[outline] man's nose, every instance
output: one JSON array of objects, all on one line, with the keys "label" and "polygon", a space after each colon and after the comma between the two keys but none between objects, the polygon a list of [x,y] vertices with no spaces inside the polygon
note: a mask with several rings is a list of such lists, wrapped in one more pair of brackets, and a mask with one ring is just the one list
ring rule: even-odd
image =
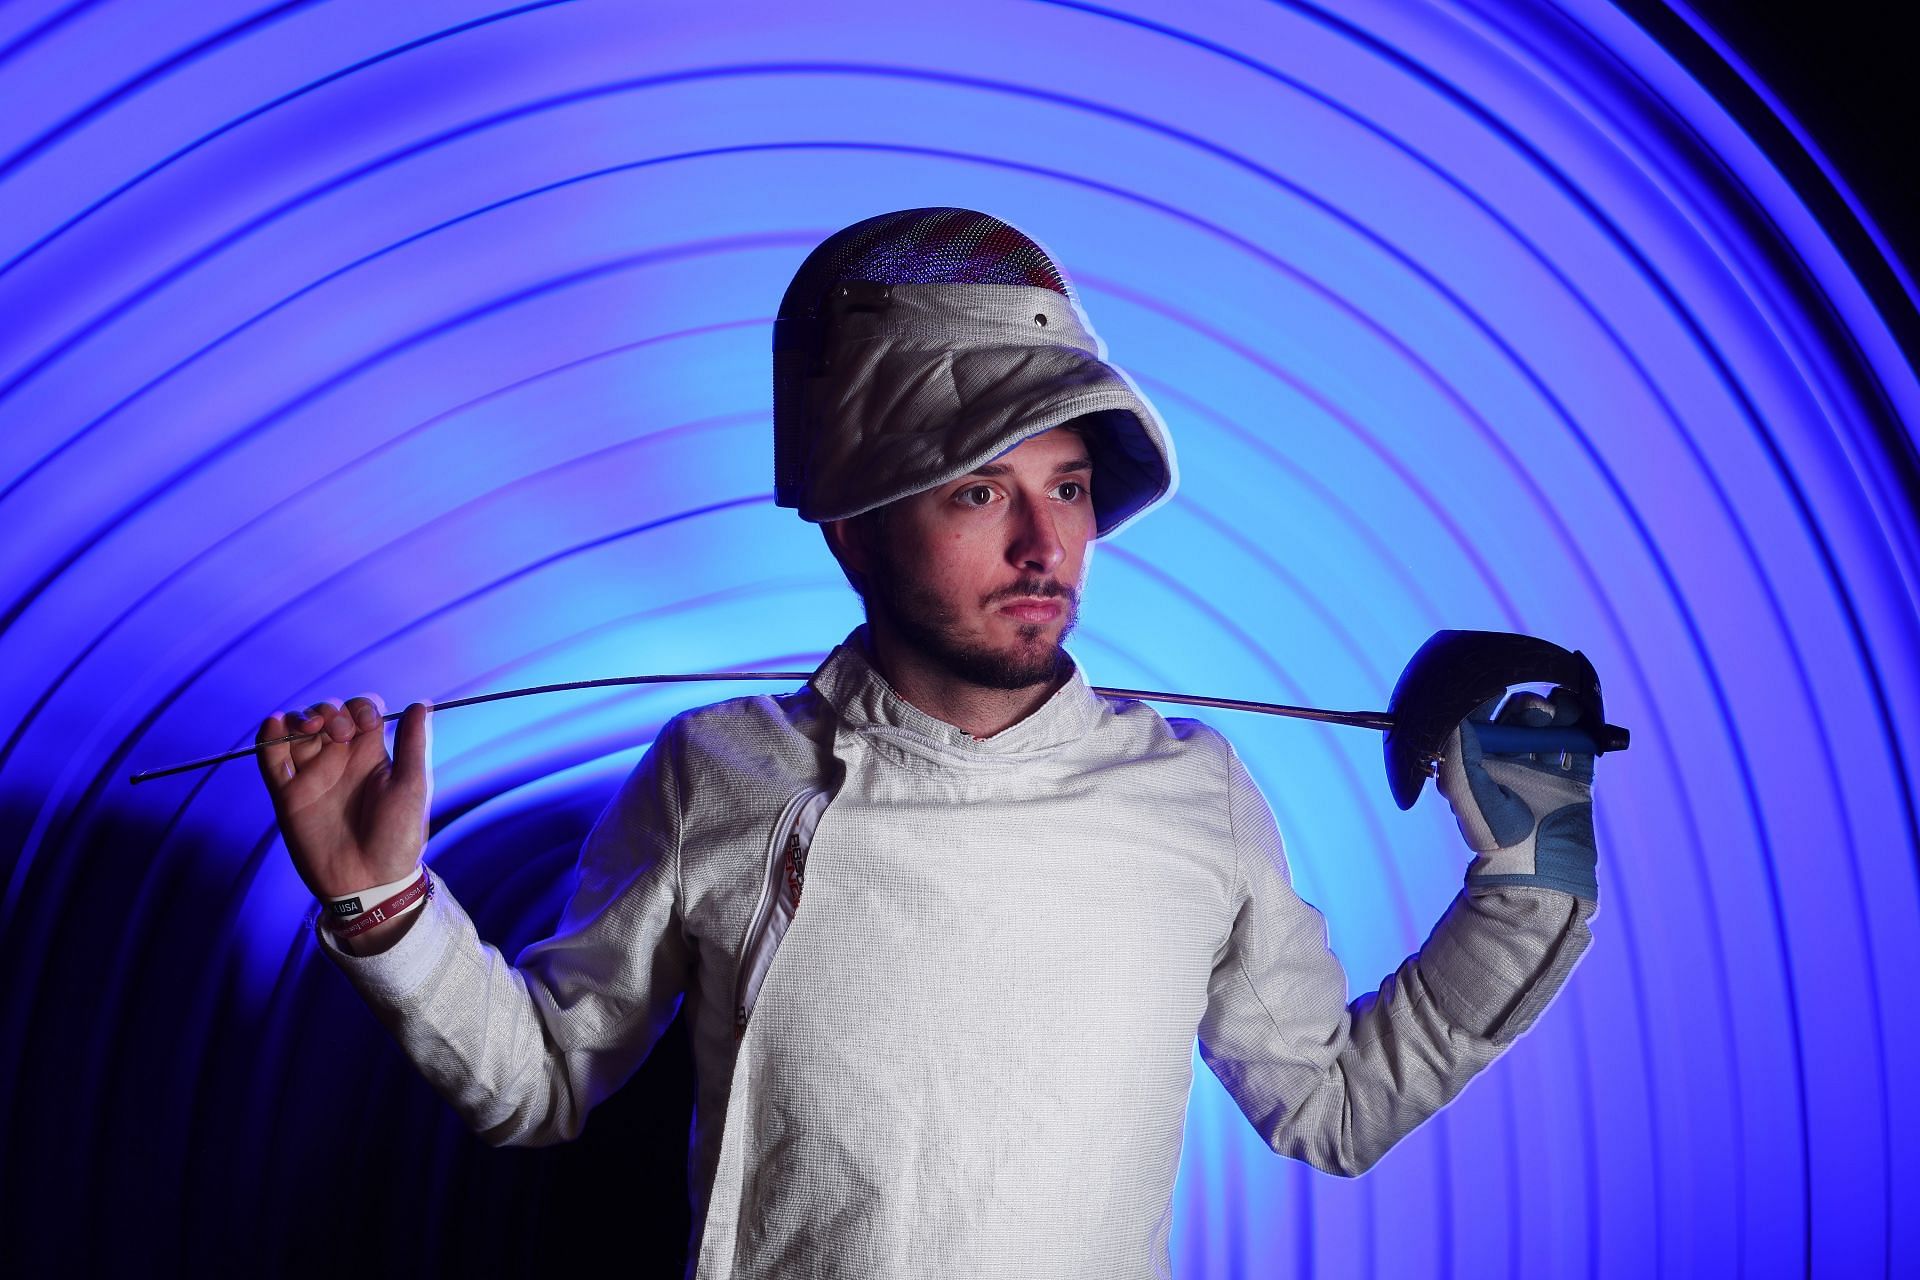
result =
[{"label": "man's nose", "polygon": [[1053,514],[1042,504],[1029,501],[1023,504],[1008,551],[1009,562],[1022,570],[1051,574],[1064,559],[1065,547],[1056,528]]}]

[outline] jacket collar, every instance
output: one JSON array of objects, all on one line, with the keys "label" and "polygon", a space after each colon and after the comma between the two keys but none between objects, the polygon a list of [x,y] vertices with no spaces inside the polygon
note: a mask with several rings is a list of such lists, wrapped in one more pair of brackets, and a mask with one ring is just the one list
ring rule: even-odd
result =
[{"label": "jacket collar", "polygon": [[961,729],[925,713],[902,698],[874,667],[865,624],[855,628],[828,656],[809,681],[849,729],[920,740],[948,751],[977,757],[1027,755],[1046,752],[1084,738],[1103,708],[1100,700],[1088,684],[1078,661],[1070,656],[1072,675],[1050,698],[1021,721],[986,739],[976,739]]}]

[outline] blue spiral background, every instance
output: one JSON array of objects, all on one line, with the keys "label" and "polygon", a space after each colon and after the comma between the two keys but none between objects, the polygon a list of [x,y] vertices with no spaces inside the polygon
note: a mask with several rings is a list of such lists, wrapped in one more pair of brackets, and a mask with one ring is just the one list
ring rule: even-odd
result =
[{"label": "blue spiral background", "polygon": [[[1173,1246],[1180,1276],[1876,1274],[1919,1255],[1915,1022],[1897,1009],[1920,952],[1913,759],[1896,726],[1920,719],[1912,440],[1920,389],[1862,273],[1793,170],[1632,17],[1598,0],[1225,4],[1015,2],[641,7],[605,2],[16,3],[0,8],[0,860],[0,1216],[28,1264],[330,1271],[353,1241],[379,1238],[381,1265],[513,1267],[616,1241],[645,1273],[680,1248],[685,1043],[671,1039],[573,1150],[494,1152],[463,1131],[312,946],[304,894],[250,761],[130,788],[128,774],[247,744],[268,711],[377,689],[391,705],[599,675],[812,666],[858,618],[818,535],[771,504],[769,320],[794,266],[829,231],[882,210],[947,203],[989,210],[1037,236],[1073,276],[1097,329],[1166,416],[1181,453],[1179,496],[1098,551],[1075,649],[1096,681],[1377,710],[1416,647],[1443,626],[1526,632],[1587,653],[1635,747],[1598,764],[1601,905],[1593,950],[1536,1030],[1365,1178],[1339,1181],[1274,1157],[1197,1065]],[[509,955],[555,922],[581,835],[666,716],[738,685],[565,693],[450,712],[436,721],[433,862]],[[1372,732],[1218,714],[1268,796],[1357,996],[1424,941],[1469,857],[1442,801],[1393,806]]]}]

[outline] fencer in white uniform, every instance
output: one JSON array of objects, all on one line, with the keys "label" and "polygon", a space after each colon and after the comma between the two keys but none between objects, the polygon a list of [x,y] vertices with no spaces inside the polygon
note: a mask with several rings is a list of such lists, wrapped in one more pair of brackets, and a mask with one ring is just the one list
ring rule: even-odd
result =
[{"label": "fencer in white uniform", "polygon": [[[1438,781],[1476,857],[1422,948],[1353,1002],[1319,913],[1293,891],[1286,848],[1267,803],[1225,737],[1205,725],[1093,693],[1080,667],[1057,643],[1022,716],[985,734],[931,713],[889,680],[889,651],[940,622],[901,623],[914,591],[848,551],[850,522],[899,502],[1083,503],[1084,538],[1107,535],[1172,492],[1176,470],[1164,426],[1130,380],[1112,366],[1053,262],[1028,238],[984,214],[942,208],[882,215],[835,234],[807,260],[783,304],[775,338],[777,499],[825,527],[869,614],[797,692],[724,701],[676,716],[621,785],[585,842],[560,928],[509,963],[429,869],[434,891],[377,953],[358,954],[322,925],[321,943],[434,1086],[488,1143],[538,1145],[572,1138],[684,1009],[697,1071],[691,1277],[1163,1276],[1194,1046],[1272,1149],[1338,1175],[1362,1174],[1533,1024],[1587,949],[1597,899],[1589,756],[1559,768],[1480,755],[1469,722],[1456,732]],[[1005,568],[1027,639],[1076,601],[1081,581],[1010,553]],[[1542,724],[1568,708],[1513,701],[1508,720]]]}]

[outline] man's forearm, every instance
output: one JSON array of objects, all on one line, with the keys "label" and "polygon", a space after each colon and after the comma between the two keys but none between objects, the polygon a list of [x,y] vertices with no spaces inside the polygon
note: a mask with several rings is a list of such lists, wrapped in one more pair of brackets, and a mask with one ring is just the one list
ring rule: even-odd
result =
[{"label": "man's forearm", "polygon": [[1448,1017],[1460,1030],[1503,1047],[1527,1030],[1564,984],[1570,971],[1592,943],[1588,923],[1596,908],[1596,901],[1549,889],[1512,886],[1495,889],[1469,888],[1457,895],[1416,959]]},{"label": "man's forearm", "polygon": [[[1211,1025],[1202,1051],[1274,1150],[1343,1176],[1362,1174],[1402,1138],[1448,1103],[1528,1027],[1559,990],[1589,944],[1594,901],[1543,888],[1462,889],[1420,949],[1374,990],[1341,1007],[1328,998],[1339,966],[1332,956],[1313,953],[1327,977],[1317,978],[1286,964],[1287,947],[1269,946],[1270,970],[1245,974],[1245,990],[1270,993],[1254,1007],[1273,1023],[1268,1034],[1253,1016],[1223,1017]],[[1224,1009],[1242,988],[1231,973],[1218,989]]]},{"label": "man's forearm", "polygon": [[1378,991],[1353,1002],[1351,1034],[1326,1082],[1291,1125],[1299,1156],[1345,1174],[1363,1171],[1454,1097],[1523,1033],[1563,986],[1573,967],[1592,941],[1587,926],[1595,901],[1543,888],[1510,888],[1459,892],[1419,953],[1408,958]]},{"label": "man's forearm", "polygon": [[554,1054],[550,1037],[526,983],[499,952],[479,938],[473,923],[443,886],[424,906],[346,940],[329,934],[322,943],[420,1072],[483,1139],[496,1145],[543,1145],[575,1137],[583,1123],[585,1108],[563,1062]]}]

